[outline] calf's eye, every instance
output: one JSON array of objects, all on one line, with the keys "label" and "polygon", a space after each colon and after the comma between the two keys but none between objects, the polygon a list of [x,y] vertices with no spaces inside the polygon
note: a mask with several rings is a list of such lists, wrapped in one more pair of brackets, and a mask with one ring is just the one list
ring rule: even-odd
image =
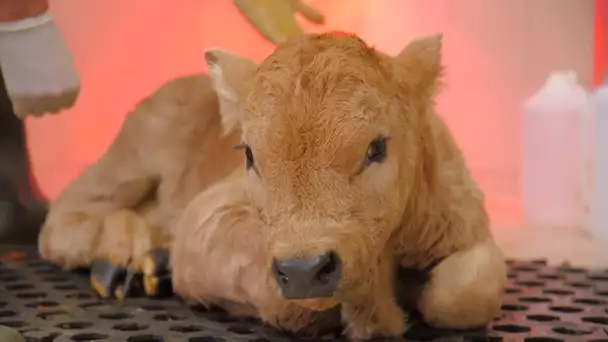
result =
[{"label": "calf's eye", "polygon": [[248,170],[254,166],[254,159],[253,154],[250,147],[246,144],[241,144],[236,146],[232,148],[236,150],[240,150],[244,149],[245,150],[246,162],[246,169]]},{"label": "calf's eye", "polygon": [[254,163],[254,158],[250,147],[249,146],[245,146],[246,164],[246,169],[249,169],[253,167]]},{"label": "calf's eye", "polygon": [[366,158],[367,163],[375,163],[373,162],[379,163],[383,161],[386,157],[387,151],[386,145],[387,137],[380,137],[382,138],[377,138],[372,141],[368,147],[367,151]]}]

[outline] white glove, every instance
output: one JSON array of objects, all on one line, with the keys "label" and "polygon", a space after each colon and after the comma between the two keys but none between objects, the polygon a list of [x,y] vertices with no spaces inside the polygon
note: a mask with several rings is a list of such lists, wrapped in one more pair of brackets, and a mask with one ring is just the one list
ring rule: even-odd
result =
[{"label": "white glove", "polygon": [[41,116],[47,113],[55,113],[73,106],[78,96],[80,88],[80,80],[67,46],[54,22],[50,12],[47,11],[39,16],[7,22],[0,22],[0,66],[9,97],[13,105],[15,115],[21,119],[28,115]]}]

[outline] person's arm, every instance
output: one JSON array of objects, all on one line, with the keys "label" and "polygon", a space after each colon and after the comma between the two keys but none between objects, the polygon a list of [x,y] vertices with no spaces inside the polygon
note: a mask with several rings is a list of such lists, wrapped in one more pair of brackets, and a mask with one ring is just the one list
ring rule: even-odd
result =
[{"label": "person's arm", "polygon": [[16,116],[22,119],[28,115],[39,116],[49,113],[56,113],[73,106],[78,96],[80,87],[80,81],[67,46],[55,24],[49,9],[48,0],[0,0],[0,65],[9,97],[13,105],[13,110]]}]

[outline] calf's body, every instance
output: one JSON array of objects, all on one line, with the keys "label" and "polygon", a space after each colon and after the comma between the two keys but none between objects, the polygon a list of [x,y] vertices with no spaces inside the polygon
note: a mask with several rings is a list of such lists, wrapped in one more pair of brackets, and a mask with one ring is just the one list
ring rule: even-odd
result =
[{"label": "calf's body", "polygon": [[[94,260],[105,259],[119,266],[137,269],[152,277],[146,264],[153,247],[170,247],[173,289],[183,297],[222,306],[236,315],[256,315],[271,324],[293,332],[319,333],[342,323],[351,340],[401,335],[407,328],[406,316],[396,299],[409,289],[396,287],[395,270],[402,268],[425,270],[429,276],[412,305],[431,326],[462,329],[481,326],[499,313],[506,273],[504,260],[490,233],[483,198],[449,132],[434,111],[433,102],[441,77],[441,37],[422,38],[409,44],[398,56],[390,57],[375,51],[355,36],[328,34],[297,37],[279,45],[273,54],[259,65],[218,49],[206,52],[209,75],[173,80],[140,104],[127,119],[108,152],[63,192],[53,206],[39,240],[42,256],[68,267],[90,265]],[[92,278],[95,289],[107,295],[108,289]]]}]

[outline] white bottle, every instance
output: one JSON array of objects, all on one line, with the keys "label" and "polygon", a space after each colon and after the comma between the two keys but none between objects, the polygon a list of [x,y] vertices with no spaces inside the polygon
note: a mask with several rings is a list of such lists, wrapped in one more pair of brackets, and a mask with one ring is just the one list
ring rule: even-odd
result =
[{"label": "white bottle", "polygon": [[593,179],[591,191],[590,220],[588,227],[592,234],[597,238],[608,242],[608,73],[603,84],[594,93],[592,99],[593,112],[595,117],[594,134],[594,158]]},{"label": "white bottle", "polygon": [[551,74],[541,89],[524,104],[523,129],[521,188],[522,204],[524,224],[532,228],[580,228],[582,217],[582,165],[584,146],[583,132],[585,118],[588,113],[588,93],[578,84],[576,72],[571,71],[556,71]]}]

